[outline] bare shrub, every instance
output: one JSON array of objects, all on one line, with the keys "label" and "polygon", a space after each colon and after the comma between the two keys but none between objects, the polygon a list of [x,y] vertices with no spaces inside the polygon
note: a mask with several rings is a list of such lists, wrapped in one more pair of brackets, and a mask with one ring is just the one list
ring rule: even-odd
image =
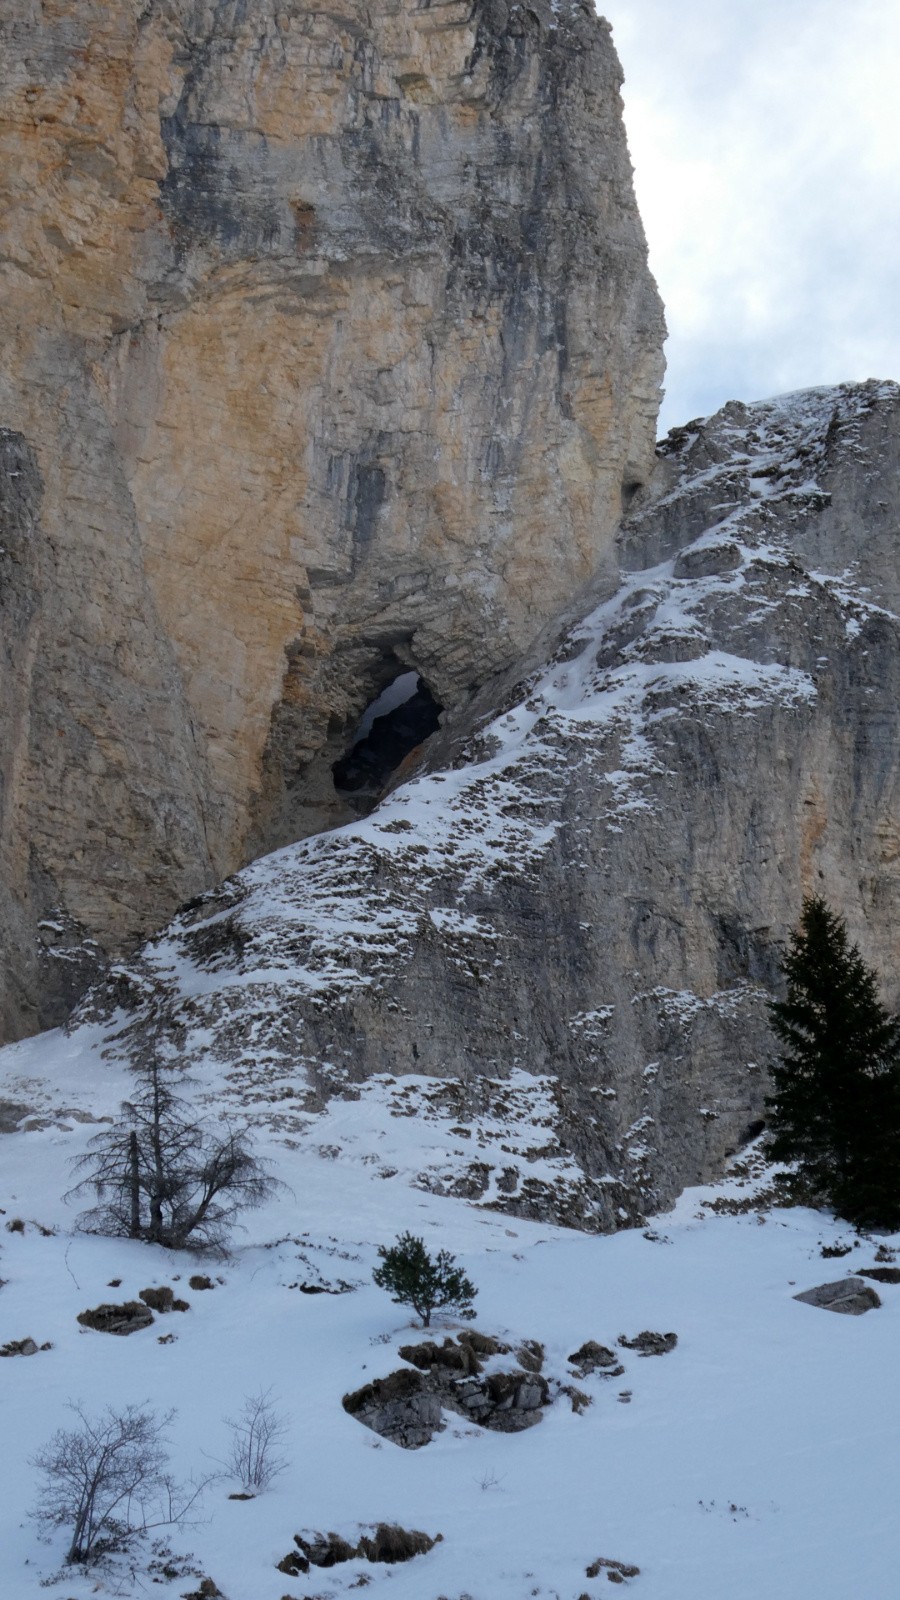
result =
[{"label": "bare shrub", "polygon": [[247,1131],[211,1126],[194,1116],[192,1106],[175,1091],[174,1082],[186,1083],[154,1048],[133,1068],[137,1089],[132,1099],[124,1103],[120,1120],[97,1134],[74,1168],[83,1175],[70,1194],[93,1191],[98,1203],[78,1220],[87,1231],[126,1236],[175,1248],[198,1244],[220,1246],[239,1213],[260,1205],[280,1187],[263,1160],[254,1155]]},{"label": "bare shrub", "polygon": [[230,1471],[240,1482],[244,1493],[258,1493],[264,1491],[290,1464],[281,1451],[288,1433],[287,1422],[277,1411],[271,1399],[272,1390],[247,1397],[238,1417],[225,1419],[232,1436],[228,1465]]},{"label": "bare shrub", "polygon": [[183,1521],[205,1486],[205,1482],[180,1489],[169,1473],[166,1431],[174,1413],[159,1416],[152,1409],[131,1405],[118,1412],[109,1406],[100,1416],[91,1418],[79,1404],[69,1406],[77,1419],[77,1427],[58,1430],[31,1463],[42,1473],[44,1481],[32,1515],[43,1528],[66,1527],[71,1533],[66,1562],[88,1564],[106,1552],[121,1549],[139,1533]]}]

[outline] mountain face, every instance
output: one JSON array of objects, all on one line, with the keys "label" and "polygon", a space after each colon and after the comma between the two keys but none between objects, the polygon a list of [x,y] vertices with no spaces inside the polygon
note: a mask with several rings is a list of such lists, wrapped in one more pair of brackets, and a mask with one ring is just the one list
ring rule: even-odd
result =
[{"label": "mountain face", "polygon": [[88,1073],[104,1070],[97,1054],[175,1053],[219,1103],[298,1140],[352,1098],[376,1121],[410,1115],[443,1132],[423,1149],[419,1185],[508,1212],[606,1230],[669,1204],[684,1186],[706,1180],[762,1125],[780,944],[812,889],[833,902],[888,983],[897,970],[900,390],[872,383],[729,407],[652,445],[664,326],[634,203],[610,31],[581,0],[464,3],[153,0],[43,6],[12,0],[0,22],[0,217],[0,618],[4,647],[0,792],[0,1027],[7,1038],[63,1017],[108,956],[114,965],[76,1011],[71,1048]]},{"label": "mountain face", "polygon": [[[221,1104],[299,1138],[333,1097],[362,1098],[370,1116],[419,1116],[423,1129],[421,1185],[513,1213],[608,1229],[670,1204],[683,1186],[709,1178],[761,1125],[771,1047],[765,1004],[778,979],[779,946],[813,890],[841,908],[866,957],[897,984],[900,871],[900,542],[900,387],[873,383],[737,406],[672,433],[659,448],[655,478],[619,531],[620,584],[586,596],[570,624],[545,639],[528,672],[498,682],[427,745],[428,764],[362,820],[261,859],[191,907],[83,1006],[73,1045],[124,1054],[162,1048],[188,1059]],[[427,1123],[447,1128],[457,1142],[452,1162],[428,1155]]]},{"label": "mountain face", "polygon": [[422,6],[417,0],[62,0],[50,6],[7,0],[0,16],[0,529],[4,637],[0,1038],[60,1019],[98,958],[155,930],[178,905],[257,854],[354,814],[331,780],[364,709],[400,671],[416,672],[432,702],[450,711],[514,661],[593,572],[612,569],[617,516],[651,469],[664,328],[633,197],[610,30],[582,0],[458,0]]}]

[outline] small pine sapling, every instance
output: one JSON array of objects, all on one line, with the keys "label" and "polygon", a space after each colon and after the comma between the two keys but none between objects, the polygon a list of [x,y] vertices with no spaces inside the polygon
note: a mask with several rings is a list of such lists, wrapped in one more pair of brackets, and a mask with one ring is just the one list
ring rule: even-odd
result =
[{"label": "small pine sapling", "polygon": [[475,1316],[471,1305],[478,1291],[456,1264],[455,1257],[445,1250],[440,1250],[433,1257],[426,1248],[423,1239],[406,1232],[399,1236],[392,1247],[379,1247],[378,1253],[382,1264],[373,1271],[373,1281],[391,1294],[394,1303],[411,1306],[421,1320],[423,1327],[430,1327],[432,1312],[439,1309],[455,1310],[463,1319]]}]

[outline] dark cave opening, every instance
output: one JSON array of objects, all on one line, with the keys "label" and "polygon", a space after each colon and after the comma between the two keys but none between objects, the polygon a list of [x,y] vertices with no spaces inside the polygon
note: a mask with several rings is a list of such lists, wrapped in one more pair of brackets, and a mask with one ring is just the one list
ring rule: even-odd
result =
[{"label": "dark cave opening", "polygon": [[351,747],[332,767],[335,789],[358,810],[370,809],[383,791],[391,775],[414,749],[438,729],[441,709],[422,677],[412,669],[398,675],[370,704],[359,723]]}]

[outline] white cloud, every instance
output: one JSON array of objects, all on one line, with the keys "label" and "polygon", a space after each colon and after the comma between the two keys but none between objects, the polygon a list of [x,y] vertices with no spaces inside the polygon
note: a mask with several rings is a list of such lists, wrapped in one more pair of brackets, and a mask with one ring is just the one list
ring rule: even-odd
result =
[{"label": "white cloud", "polygon": [[598,6],[610,20],[625,73],[626,117],[641,209],[670,328],[665,427],[714,408],[730,397],[750,399],[796,387],[870,376],[900,377],[900,9],[891,0],[704,0],[608,0]]}]

